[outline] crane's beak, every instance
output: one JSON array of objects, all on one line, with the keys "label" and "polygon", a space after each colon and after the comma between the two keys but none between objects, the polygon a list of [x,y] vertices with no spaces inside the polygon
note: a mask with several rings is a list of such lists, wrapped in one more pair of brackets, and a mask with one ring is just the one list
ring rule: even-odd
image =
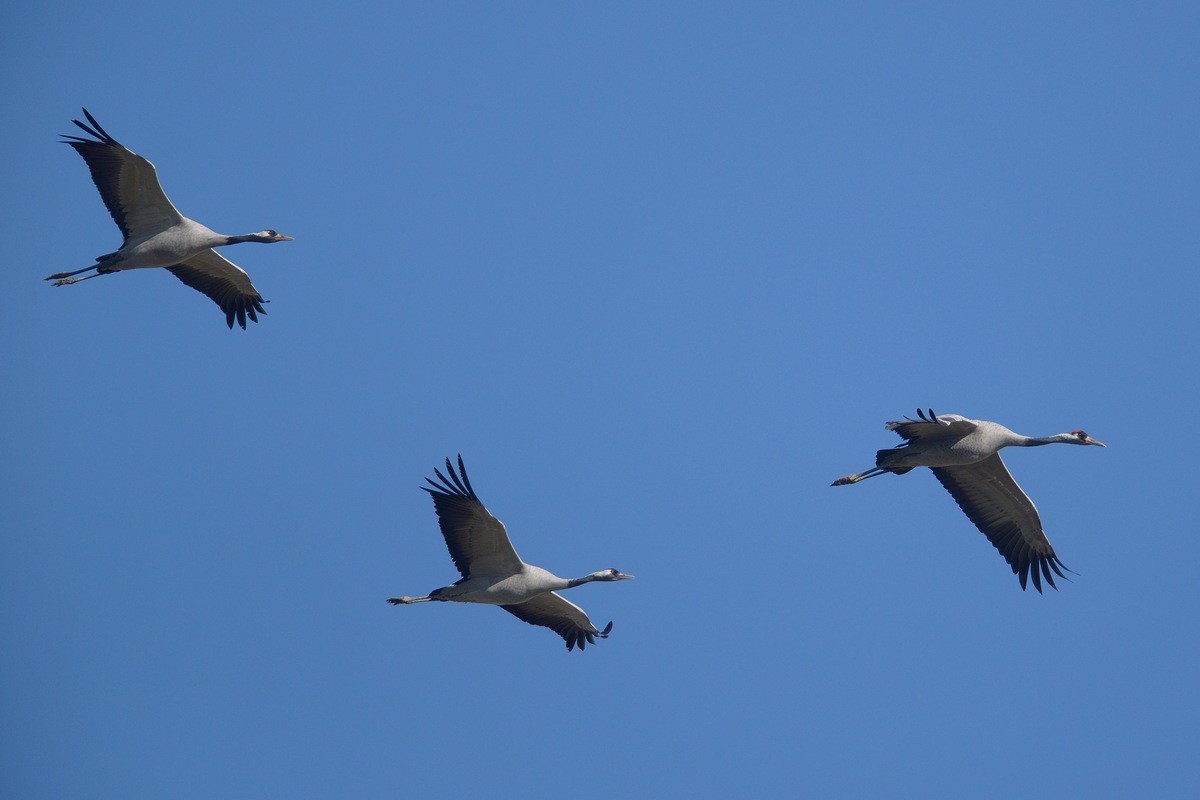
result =
[{"label": "crane's beak", "polygon": [[622,573],[618,573],[615,580],[623,580],[630,579],[630,580],[635,578],[635,576],[627,574]]},{"label": "crane's beak", "polygon": [[295,239],[292,237],[280,234],[276,234],[273,241],[292,241]]},{"label": "crane's beak", "polygon": [[1087,445],[1093,445],[1101,447],[1106,449],[1106,445],[1103,443],[1090,437],[1087,437],[1084,443]]}]

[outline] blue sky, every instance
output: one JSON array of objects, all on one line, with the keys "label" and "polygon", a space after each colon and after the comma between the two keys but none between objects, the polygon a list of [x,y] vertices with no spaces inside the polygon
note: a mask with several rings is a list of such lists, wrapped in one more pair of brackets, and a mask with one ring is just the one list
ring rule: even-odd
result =
[{"label": "blue sky", "polygon": [[[1193,797],[1196,792],[1197,543],[1191,497],[1196,369],[1197,8],[1192,4],[578,4],[71,4],[10,10],[0,40],[0,75],[7,103],[0,187],[8,266],[0,276],[3,433],[0,576],[3,628],[0,794],[26,798],[228,797],[651,796]],[[156,162],[166,191],[182,212],[228,234],[274,227],[296,241],[228,251],[271,302],[261,324],[230,332],[214,304],[161,271],[139,271],[54,290],[41,279],[115,249],[120,239],[77,155],[55,141],[85,104],[118,140]],[[1075,580],[1044,596],[1026,592],[926,470],[839,490],[827,485],[899,441],[881,425],[921,406],[996,421],[1033,436],[1084,428],[1109,449],[1051,447],[1006,455]],[[614,635],[583,654],[495,609],[448,604],[390,608],[386,596],[423,593],[456,579],[421,480],[461,451],[476,489],[527,560],[569,577],[615,566],[638,580],[581,587],[568,595]]]}]

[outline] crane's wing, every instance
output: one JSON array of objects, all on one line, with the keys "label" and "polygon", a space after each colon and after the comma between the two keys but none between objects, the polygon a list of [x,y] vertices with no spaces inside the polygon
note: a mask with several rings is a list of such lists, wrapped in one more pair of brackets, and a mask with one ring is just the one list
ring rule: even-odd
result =
[{"label": "crane's wing", "polygon": [[450,461],[446,459],[448,478],[435,468],[438,481],[426,478],[433,488],[420,487],[432,496],[440,527],[452,559],[463,578],[470,578],[472,573],[487,575],[516,574],[524,565],[513,548],[503,524],[488,512],[471,487],[460,455],[458,459],[459,474],[455,473]]},{"label": "crane's wing", "polygon": [[930,468],[934,475],[949,492],[963,511],[1004,557],[1019,578],[1022,589],[1026,588],[1027,577],[1031,574],[1035,588],[1041,594],[1041,577],[1044,576],[1049,586],[1056,589],[1053,574],[1065,577],[1060,568],[1067,569],[1058,558],[1044,533],[1037,509],[1011,476],[997,453],[983,460],[966,466]]},{"label": "crane's wing", "polygon": [[885,424],[885,428],[893,431],[909,442],[918,440],[927,441],[938,439],[959,439],[973,431],[978,426],[971,420],[954,414],[937,415],[930,409],[927,417],[924,411],[918,409],[919,420],[913,420],[907,417],[900,421],[892,421]]},{"label": "crane's wing", "polygon": [[96,140],[63,134],[64,142],[73,147],[86,162],[94,182],[106,207],[123,234],[126,242],[144,235],[157,233],[181,222],[183,218],[166,196],[159,183],[154,164],[126,148],[106,133],[85,107],[83,111],[91,127],[78,120],[71,120]]},{"label": "crane's wing", "polygon": [[266,302],[252,284],[246,273],[212,249],[207,249],[186,260],[167,269],[184,283],[208,296],[225,312],[228,326],[232,329],[235,316],[242,329],[246,329],[246,317],[257,323],[256,313],[267,314],[261,303]]},{"label": "crane's wing", "polygon": [[595,637],[607,638],[612,628],[611,620],[602,632],[595,627],[582,609],[554,592],[550,592],[538,595],[524,603],[499,606],[520,619],[530,624],[549,628],[563,638],[569,652],[577,645],[582,652],[587,644],[595,644]]}]

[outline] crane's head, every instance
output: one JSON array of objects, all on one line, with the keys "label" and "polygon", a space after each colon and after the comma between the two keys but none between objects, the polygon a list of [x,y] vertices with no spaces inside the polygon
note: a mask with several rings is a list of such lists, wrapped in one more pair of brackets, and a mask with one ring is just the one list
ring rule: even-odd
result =
[{"label": "crane's head", "polygon": [[1103,447],[1107,447],[1103,443],[1090,437],[1083,431],[1078,429],[1066,434],[1060,435],[1067,438],[1064,440],[1070,443],[1080,445],[1093,445]]},{"label": "crane's head", "polygon": [[293,237],[286,236],[270,229],[266,229],[249,235],[246,240],[264,243],[270,243],[284,241],[292,241]]},{"label": "crane's head", "polygon": [[603,570],[591,573],[588,577],[596,581],[616,581],[630,579],[634,579],[634,576],[622,573],[614,568]]}]

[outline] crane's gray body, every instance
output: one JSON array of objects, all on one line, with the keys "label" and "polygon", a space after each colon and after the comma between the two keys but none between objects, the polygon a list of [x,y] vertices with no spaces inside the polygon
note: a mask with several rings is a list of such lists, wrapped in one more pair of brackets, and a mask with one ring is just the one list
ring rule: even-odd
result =
[{"label": "crane's gray body", "polygon": [[972,464],[990,457],[1004,447],[1021,445],[1029,441],[1029,437],[1022,436],[995,422],[969,419],[958,415],[938,415],[938,419],[949,423],[932,434],[926,434],[900,447],[877,451],[876,467],[890,471],[920,467],[951,467]]},{"label": "crane's gray body", "polygon": [[206,250],[228,244],[231,237],[218,233],[191,219],[180,217],[178,223],[164,230],[147,234],[129,241],[118,251],[97,259],[99,268],[108,271],[117,271],[142,268],[167,267],[181,263]]},{"label": "crane's gray body", "polygon": [[472,575],[452,585],[438,589],[430,593],[430,599],[498,605],[520,604],[544,593],[570,588],[571,582],[537,566],[522,564],[517,573]]}]

